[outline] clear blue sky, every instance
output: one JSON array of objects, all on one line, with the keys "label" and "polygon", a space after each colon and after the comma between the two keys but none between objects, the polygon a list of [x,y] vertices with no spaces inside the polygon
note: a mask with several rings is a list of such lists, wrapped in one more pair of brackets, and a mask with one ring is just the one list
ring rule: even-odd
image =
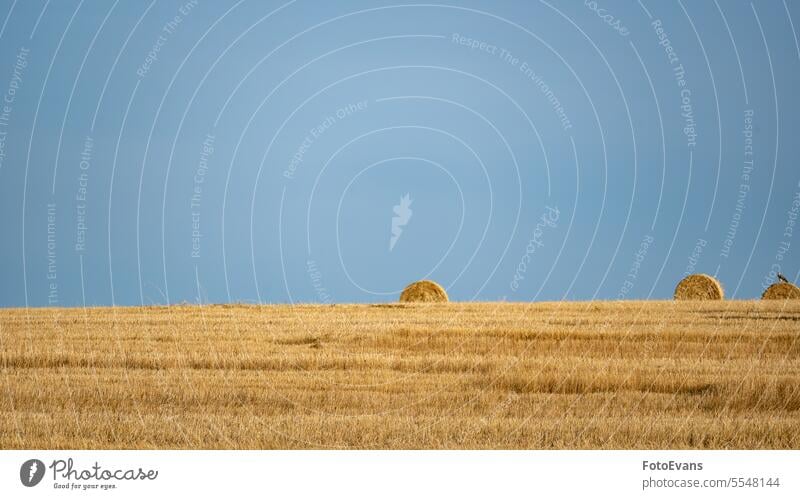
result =
[{"label": "clear blue sky", "polygon": [[800,207],[800,171],[797,167],[800,55],[795,27],[800,28],[800,5],[792,1],[468,1],[410,5],[388,0],[263,2],[185,1],[1,1],[0,6],[0,191],[0,306],[61,306],[193,302],[393,302],[405,284],[425,276],[443,284],[454,300],[666,299],[686,272],[716,273],[730,297],[757,298],[776,270],[795,280],[800,269],[800,234],[791,227]]}]

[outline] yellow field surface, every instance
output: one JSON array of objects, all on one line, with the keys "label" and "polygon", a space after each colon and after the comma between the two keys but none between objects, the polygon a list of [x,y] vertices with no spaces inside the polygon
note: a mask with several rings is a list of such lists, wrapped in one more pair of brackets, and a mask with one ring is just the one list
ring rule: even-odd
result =
[{"label": "yellow field surface", "polygon": [[763,448],[800,449],[800,301],[723,301],[715,302],[589,302],[520,304],[488,303],[417,305],[184,306],[128,308],[0,310],[0,448]]}]

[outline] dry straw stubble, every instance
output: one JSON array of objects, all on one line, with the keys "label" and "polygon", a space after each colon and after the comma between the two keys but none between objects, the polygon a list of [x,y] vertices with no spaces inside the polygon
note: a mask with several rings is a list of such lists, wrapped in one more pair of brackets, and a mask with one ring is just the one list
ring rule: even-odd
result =
[{"label": "dry straw stubble", "polygon": [[688,302],[500,303],[456,303],[393,307],[305,305],[27,309],[0,309],[0,364],[3,368],[0,409],[0,449],[246,449],[333,448],[372,449],[489,449],[628,448],[800,449],[800,301],[731,301]]}]

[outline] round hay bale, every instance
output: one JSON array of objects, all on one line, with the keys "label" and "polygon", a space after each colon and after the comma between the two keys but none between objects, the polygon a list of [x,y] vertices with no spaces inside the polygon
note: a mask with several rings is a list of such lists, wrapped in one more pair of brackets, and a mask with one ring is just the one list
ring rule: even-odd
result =
[{"label": "round hay bale", "polygon": [[792,283],[784,282],[780,282],[771,285],[766,289],[762,295],[762,300],[777,300],[796,299],[800,299],[800,288]]},{"label": "round hay bale", "polygon": [[714,277],[704,274],[693,274],[688,276],[679,282],[675,290],[674,295],[675,300],[722,300],[724,296],[723,288],[719,282]]},{"label": "round hay bale", "polygon": [[448,297],[444,288],[435,282],[428,280],[422,280],[410,284],[403,290],[400,296],[400,302],[448,302]]}]

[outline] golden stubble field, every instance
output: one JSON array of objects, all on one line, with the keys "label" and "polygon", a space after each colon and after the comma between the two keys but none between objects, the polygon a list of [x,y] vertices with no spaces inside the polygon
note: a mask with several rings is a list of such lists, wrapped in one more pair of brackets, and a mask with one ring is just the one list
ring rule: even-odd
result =
[{"label": "golden stubble field", "polygon": [[0,310],[0,448],[450,448],[703,448],[800,449],[800,302],[717,301],[697,302],[480,303],[421,305],[184,306],[125,308]]}]

